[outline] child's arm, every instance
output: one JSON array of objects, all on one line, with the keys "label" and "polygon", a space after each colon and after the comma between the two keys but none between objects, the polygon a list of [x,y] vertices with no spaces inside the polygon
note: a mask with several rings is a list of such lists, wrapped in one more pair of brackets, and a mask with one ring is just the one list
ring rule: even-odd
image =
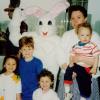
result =
[{"label": "child's arm", "polygon": [[100,56],[96,56],[94,60],[94,63],[92,68],[90,72],[93,74],[96,74],[98,65],[99,57]]},{"label": "child's arm", "polygon": [[16,100],[22,100],[21,95],[22,94],[18,93],[16,95]]},{"label": "child's arm", "polygon": [[92,66],[93,66],[94,62],[94,57],[86,57],[85,55],[85,57],[80,54],[75,54],[74,58],[73,58],[75,63],[80,62],[86,63],[87,65]]}]

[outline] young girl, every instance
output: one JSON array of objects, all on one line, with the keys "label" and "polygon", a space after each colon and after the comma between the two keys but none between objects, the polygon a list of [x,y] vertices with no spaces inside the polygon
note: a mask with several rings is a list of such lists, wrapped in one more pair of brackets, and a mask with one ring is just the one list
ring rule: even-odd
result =
[{"label": "young girl", "polygon": [[[96,74],[99,58],[100,51],[95,43],[91,42],[92,30],[91,26],[89,25],[91,24],[85,23],[82,24],[81,23],[77,29],[77,34],[80,41],[76,44],[73,47],[71,52],[70,63],[67,69],[66,70],[65,76],[64,77],[65,89],[68,90],[68,85],[70,86],[71,83],[72,85],[72,75],[74,71],[77,75],[76,78],[78,85],[81,97],[81,100],[85,100],[90,97],[91,93],[91,73],[94,74]],[[91,59],[89,58],[93,58],[94,59],[94,63],[87,63],[80,61],[77,62],[75,58],[74,60],[74,56],[78,56],[76,55],[81,55],[81,57]]]},{"label": "young girl", "polygon": [[37,89],[33,94],[33,100],[60,100],[57,95],[55,91],[54,93],[54,90],[51,88],[53,88],[54,80],[54,75],[49,71],[45,69],[43,69],[39,75],[39,82],[40,88]]},{"label": "young girl", "polygon": [[17,57],[10,55],[11,56],[7,56],[4,58],[3,65],[2,74],[0,76],[0,98],[1,96],[0,100],[21,100],[21,94],[20,96],[21,92],[21,84],[20,79],[16,72],[17,72],[16,69],[18,66],[18,61]]},{"label": "young girl", "polygon": [[19,46],[20,52],[22,56],[20,57],[19,64],[19,71],[21,79],[22,85],[22,100],[32,100],[32,94],[38,87],[38,81],[37,77],[40,73],[43,67],[43,65],[41,61],[42,60],[37,59],[39,58],[33,57],[34,47],[34,42],[32,37],[29,37],[26,36],[22,37],[19,41]]}]

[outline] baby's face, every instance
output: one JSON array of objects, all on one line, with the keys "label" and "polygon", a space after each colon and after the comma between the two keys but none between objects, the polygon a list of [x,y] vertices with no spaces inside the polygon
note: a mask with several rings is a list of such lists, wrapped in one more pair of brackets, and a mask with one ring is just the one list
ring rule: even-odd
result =
[{"label": "baby's face", "polygon": [[88,43],[90,41],[92,33],[91,33],[89,29],[84,27],[80,27],[79,31],[78,32],[78,37],[80,41],[84,43]]}]

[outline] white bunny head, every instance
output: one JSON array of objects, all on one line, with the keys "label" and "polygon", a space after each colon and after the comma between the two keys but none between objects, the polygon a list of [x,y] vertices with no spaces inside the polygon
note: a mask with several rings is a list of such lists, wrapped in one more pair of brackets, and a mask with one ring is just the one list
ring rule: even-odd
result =
[{"label": "white bunny head", "polygon": [[13,14],[13,18],[10,23],[9,28],[10,33],[10,37],[9,37],[12,43],[16,46],[18,46],[18,43],[19,39],[23,36],[20,33],[20,25],[21,21],[25,19],[26,17],[26,16],[30,15],[34,16],[38,18],[38,23],[37,23],[38,25],[37,30],[37,34],[39,34],[39,36],[44,36],[46,37],[56,34],[56,28],[55,17],[56,17],[63,11],[69,7],[69,2],[68,4],[67,0],[62,0],[60,1],[52,7],[50,7],[52,8],[48,10],[50,11],[47,11],[37,6],[30,7],[25,9],[22,11],[21,12],[20,8],[16,8]]},{"label": "white bunny head", "polygon": [[32,7],[29,8],[25,11],[26,15],[33,15],[38,18],[37,29],[37,33],[40,35],[45,37],[50,36],[56,34],[56,26],[55,17],[56,17],[63,11],[69,7],[69,3],[67,1],[63,0],[62,0],[59,2],[55,5],[53,5],[55,6],[51,8],[50,11],[46,11],[43,9],[39,7],[35,6],[31,8]]},{"label": "white bunny head", "polygon": [[56,33],[56,25],[54,24],[56,24],[54,19],[52,19],[49,17],[44,16],[44,17],[39,18],[38,23],[37,31],[41,36],[45,36],[43,37],[54,35],[52,34]]}]

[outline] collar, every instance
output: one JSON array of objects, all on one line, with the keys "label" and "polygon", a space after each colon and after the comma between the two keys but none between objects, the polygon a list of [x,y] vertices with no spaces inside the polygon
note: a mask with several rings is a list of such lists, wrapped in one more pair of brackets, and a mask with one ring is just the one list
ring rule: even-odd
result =
[{"label": "collar", "polygon": [[80,41],[78,43],[79,46],[84,46],[88,43],[90,42],[84,43]]}]

